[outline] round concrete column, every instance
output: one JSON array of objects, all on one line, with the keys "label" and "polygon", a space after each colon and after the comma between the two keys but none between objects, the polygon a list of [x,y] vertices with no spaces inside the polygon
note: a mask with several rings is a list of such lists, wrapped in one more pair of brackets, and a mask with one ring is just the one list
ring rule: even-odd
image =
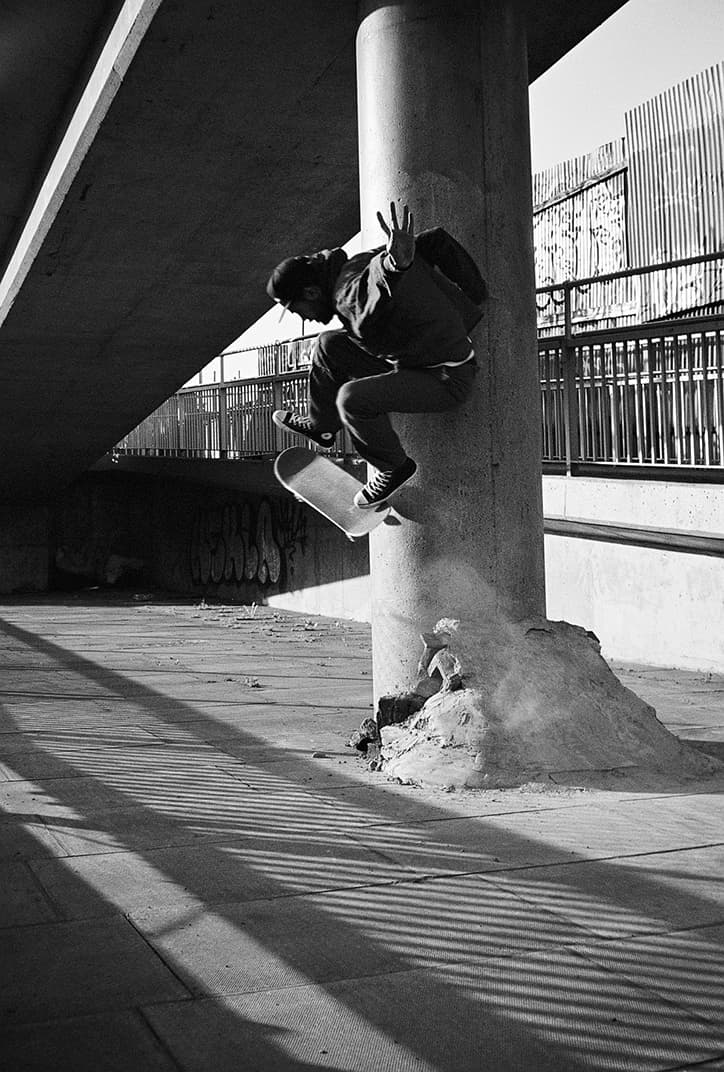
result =
[{"label": "round concrete column", "polygon": [[362,226],[367,246],[384,241],[374,214],[392,201],[410,204],[418,230],[440,224],[462,242],[478,261],[490,290],[484,319],[472,335],[480,367],[473,399],[452,414],[393,417],[409,455],[419,463],[417,478],[396,499],[401,524],[380,526],[371,537],[375,695],[406,692],[415,686],[421,647],[419,637],[444,616],[480,624],[545,614],[540,461],[540,404],[537,368],[526,49],[522,12],[516,0],[401,0],[363,1],[357,42]]}]

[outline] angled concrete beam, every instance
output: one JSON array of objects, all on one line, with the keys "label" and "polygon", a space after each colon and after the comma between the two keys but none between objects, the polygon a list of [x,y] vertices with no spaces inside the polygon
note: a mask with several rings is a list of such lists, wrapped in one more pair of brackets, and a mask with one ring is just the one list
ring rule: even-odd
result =
[{"label": "angled concrete beam", "polygon": [[125,0],[55,154],[0,282],[0,327],[4,321],[88,151],[133,58],[162,0]]}]

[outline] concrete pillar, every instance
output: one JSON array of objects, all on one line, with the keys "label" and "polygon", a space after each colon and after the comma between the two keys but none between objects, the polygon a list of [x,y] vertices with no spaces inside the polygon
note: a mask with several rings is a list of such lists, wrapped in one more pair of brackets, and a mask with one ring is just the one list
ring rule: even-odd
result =
[{"label": "concrete pillar", "polygon": [[474,399],[450,414],[399,416],[393,418],[407,450],[420,466],[416,480],[397,497],[401,525],[381,525],[371,537],[375,694],[406,692],[416,684],[421,634],[445,616],[476,624],[544,615],[544,592],[539,385],[537,372],[526,46],[521,5],[515,0],[384,0],[363,1],[357,42],[362,225],[366,246],[384,241],[375,218],[376,209],[387,210],[390,199],[410,205],[418,230],[442,224],[471,251],[491,290],[485,317],[473,336],[480,366]]}]

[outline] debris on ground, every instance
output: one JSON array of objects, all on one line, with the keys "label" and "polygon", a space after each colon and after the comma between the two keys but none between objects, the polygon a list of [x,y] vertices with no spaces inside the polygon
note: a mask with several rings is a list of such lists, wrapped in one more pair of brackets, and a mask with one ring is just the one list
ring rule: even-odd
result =
[{"label": "debris on ground", "polygon": [[351,735],[348,745],[365,754],[373,743],[379,747],[380,739],[377,723],[371,718],[363,720],[359,728]]}]

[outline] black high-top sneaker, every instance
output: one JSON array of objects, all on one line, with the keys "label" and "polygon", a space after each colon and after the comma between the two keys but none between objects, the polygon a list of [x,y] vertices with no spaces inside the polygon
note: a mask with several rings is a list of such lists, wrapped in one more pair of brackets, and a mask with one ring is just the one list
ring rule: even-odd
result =
[{"label": "black high-top sneaker", "polygon": [[373,508],[383,503],[413,477],[417,469],[416,463],[408,457],[401,466],[389,471],[377,471],[374,477],[354,496],[354,504],[361,509]]},{"label": "black high-top sneaker", "polygon": [[336,433],[319,431],[309,417],[300,415],[288,410],[277,410],[272,413],[272,419],[274,423],[292,433],[305,437],[324,449],[330,449],[334,447]]}]

